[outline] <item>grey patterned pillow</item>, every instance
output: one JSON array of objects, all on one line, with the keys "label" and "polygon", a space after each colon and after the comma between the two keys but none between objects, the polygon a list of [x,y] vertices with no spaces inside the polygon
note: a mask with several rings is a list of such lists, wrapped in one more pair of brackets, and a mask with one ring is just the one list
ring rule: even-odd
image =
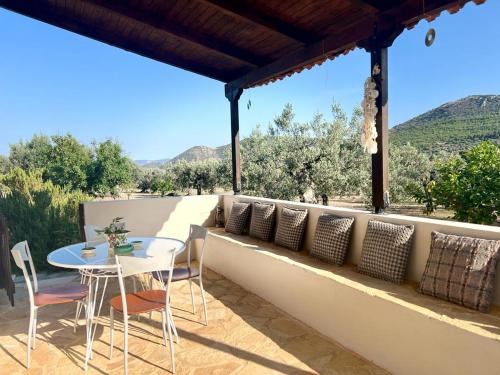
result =
[{"label": "grey patterned pillow", "polygon": [[314,242],[311,251],[311,255],[325,261],[339,265],[343,264],[349,246],[352,228],[354,221],[354,217],[341,217],[330,214],[324,214],[319,217],[316,229]]},{"label": "grey patterned pillow", "polygon": [[370,219],[364,239],[360,262],[357,267],[359,272],[370,276],[397,283],[402,283],[404,280],[411,248],[414,229],[414,225],[399,225],[382,222]]},{"label": "grey patterned pillow", "polygon": [[484,312],[488,311],[492,302],[496,270],[500,248],[500,240],[489,240],[453,235],[448,235],[437,232],[431,232],[431,249],[425,270],[420,283],[419,292]]},{"label": "grey patterned pillow", "polygon": [[225,227],[225,231],[231,233],[241,235],[245,231],[247,224],[251,208],[251,203],[235,202],[232,207],[230,215]]},{"label": "grey patterned pillow", "polygon": [[301,247],[307,221],[308,212],[307,209],[295,209],[283,207],[281,212],[281,217],[279,221],[275,238],[275,244],[297,251]]},{"label": "grey patterned pillow", "polygon": [[276,206],[273,204],[269,204],[257,202],[254,202],[252,208],[249,235],[252,237],[260,239],[266,241],[271,241],[272,237],[274,224],[275,220],[276,210]]}]

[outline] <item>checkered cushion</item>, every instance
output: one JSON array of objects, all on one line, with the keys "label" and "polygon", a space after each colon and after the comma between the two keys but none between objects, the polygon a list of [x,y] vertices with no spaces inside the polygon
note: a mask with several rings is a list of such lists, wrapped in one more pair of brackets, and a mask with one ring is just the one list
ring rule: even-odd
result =
[{"label": "checkered cushion", "polygon": [[324,214],[319,217],[316,229],[314,242],[311,251],[311,255],[325,261],[339,265],[343,265],[349,245],[352,228],[354,221],[354,217],[340,217],[330,214]]},{"label": "checkered cushion", "polygon": [[230,215],[225,227],[225,231],[231,233],[241,235],[246,229],[249,216],[250,215],[251,205],[250,203],[234,202],[232,208]]},{"label": "checkered cushion", "polygon": [[297,251],[301,247],[307,221],[308,211],[305,209],[295,209],[283,207],[281,213],[281,217],[279,221],[275,238],[275,244]]},{"label": "checkered cushion", "polygon": [[495,276],[500,250],[500,240],[489,240],[453,235],[448,235],[437,232],[433,232],[431,236],[431,246],[430,253],[425,270],[420,283],[420,292],[483,312],[488,312],[492,301],[495,281]]},{"label": "checkered cushion", "polygon": [[398,225],[372,220],[368,224],[363,244],[362,252],[360,261],[358,265],[358,272],[396,283],[402,283],[404,280],[411,247],[414,230],[414,225]]},{"label": "checkered cushion", "polygon": [[273,233],[273,229],[275,220],[276,212],[276,206],[273,204],[269,204],[257,202],[253,202],[252,209],[251,217],[249,235],[252,237],[260,239],[266,241],[271,241]]}]

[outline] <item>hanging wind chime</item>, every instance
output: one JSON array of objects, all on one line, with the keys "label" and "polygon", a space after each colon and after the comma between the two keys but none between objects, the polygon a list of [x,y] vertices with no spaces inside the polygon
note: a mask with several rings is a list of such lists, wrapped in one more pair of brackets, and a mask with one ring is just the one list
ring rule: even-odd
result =
[{"label": "hanging wind chime", "polygon": [[372,75],[366,79],[364,87],[364,98],[362,102],[362,105],[364,117],[363,129],[361,137],[361,143],[365,152],[372,154],[376,154],[378,150],[376,140],[378,135],[375,124],[375,118],[378,111],[376,104],[376,100],[379,94],[376,83],[373,76],[380,74],[380,67],[376,64],[373,68]]}]

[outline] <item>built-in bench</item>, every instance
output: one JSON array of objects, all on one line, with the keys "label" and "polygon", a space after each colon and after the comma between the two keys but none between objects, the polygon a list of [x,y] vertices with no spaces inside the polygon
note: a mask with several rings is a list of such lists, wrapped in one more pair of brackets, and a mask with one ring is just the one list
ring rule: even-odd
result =
[{"label": "built-in bench", "polygon": [[[204,260],[206,266],[220,273],[348,348],[396,374],[500,374],[500,309],[494,306],[490,314],[484,314],[416,293],[416,286],[424,271],[429,252],[432,231],[490,239],[500,239],[500,227],[494,227],[396,215],[376,215],[359,210],[336,208],[243,196],[222,196],[197,196],[156,199],[92,202],[84,204],[84,216],[87,223],[106,225],[116,216],[125,217],[133,235],[166,236],[183,239],[187,237],[189,224],[194,223],[210,227],[214,225],[214,214],[217,204],[223,204],[226,219],[234,201],[266,201],[276,204],[278,222],[282,206],[308,208],[309,216],[304,241],[304,251],[296,253],[244,236],[229,235],[220,229],[211,229]],[[318,217],[324,212],[355,217],[351,243],[347,258],[348,264],[358,264],[368,221],[374,219],[399,224],[414,224],[415,234],[407,274],[408,283],[400,286],[359,274],[352,265],[337,267],[308,257],[308,251],[312,246]],[[498,274],[493,304],[500,306],[500,276]]]},{"label": "built-in bench", "polygon": [[417,293],[417,282],[397,285],[357,273],[354,265],[336,266],[311,258],[307,251],[295,252],[245,236],[232,235],[219,228],[211,228],[204,262],[207,266],[274,304],[288,313],[355,352],[396,374],[500,374],[500,307],[494,306],[488,315]]}]

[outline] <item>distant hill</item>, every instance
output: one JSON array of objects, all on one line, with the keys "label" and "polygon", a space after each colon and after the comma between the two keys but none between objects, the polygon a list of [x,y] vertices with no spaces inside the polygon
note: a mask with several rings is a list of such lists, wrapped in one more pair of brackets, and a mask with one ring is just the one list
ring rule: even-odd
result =
[{"label": "distant hill", "polygon": [[457,152],[463,151],[484,140],[490,140],[500,144],[500,95],[474,95],[444,104],[438,107],[390,129],[390,143],[399,145],[409,143],[421,150],[430,153],[435,153],[440,151]]},{"label": "distant hill", "polygon": [[[474,95],[444,104],[390,129],[390,140],[391,144],[401,145],[409,143],[421,150],[431,154],[442,150],[450,152],[458,152],[463,151],[484,140],[490,140],[500,144],[500,95]],[[165,164],[181,160],[192,161],[200,161],[212,158],[220,160],[230,148],[230,144],[215,148],[200,146],[192,147],[171,159],[151,160],[136,160],[136,164],[148,168],[159,167]]]},{"label": "distant hill", "polygon": [[214,159],[221,159],[224,155],[225,150],[227,146],[221,146],[216,148],[212,148],[205,146],[194,146],[178,155],[170,160],[169,162],[175,162],[180,160],[193,161],[198,161],[205,160],[213,158]]},{"label": "distant hill", "polygon": [[182,160],[191,161],[200,161],[210,159],[222,159],[227,149],[229,149],[230,145],[225,145],[219,147],[213,148],[205,146],[194,146],[183,152],[171,159],[147,160],[135,160],[134,162],[138,165],[145,168],[157,168],[162,166],[168,163],[171,163]]}]

